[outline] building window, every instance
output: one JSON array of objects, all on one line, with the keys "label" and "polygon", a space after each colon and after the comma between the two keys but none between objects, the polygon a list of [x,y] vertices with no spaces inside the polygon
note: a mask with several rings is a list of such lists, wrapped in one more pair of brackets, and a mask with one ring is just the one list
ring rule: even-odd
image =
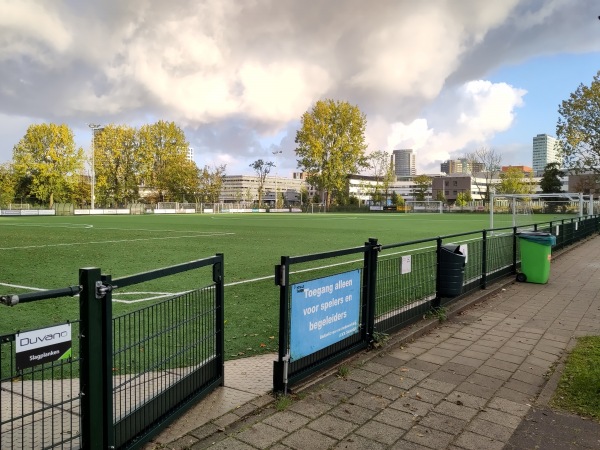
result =
[{"label": "building window", "polygon": [[457,181],[453,181],[453,186],[457,186]]}]

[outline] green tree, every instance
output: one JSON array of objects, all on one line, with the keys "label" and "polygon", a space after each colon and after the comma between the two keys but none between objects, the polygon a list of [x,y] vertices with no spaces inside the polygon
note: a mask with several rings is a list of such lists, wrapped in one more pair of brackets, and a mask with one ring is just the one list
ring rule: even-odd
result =
[{"label": "green tree", "polygon": [[15,178],[13,172],[12,166],[8,163],[0,164],[0,208],[9,204],[13,202],[15,197]]},{"label": "green tree", "polygon": [[413,181],[415,185],[414,190],[415,200],[422,201],[426,200],[426,195],[428,190],[432,184],[432,178],[426,175],[419,175],[414,177]]},{"label": "green tree", "polygon": [[600,174],[600,70],[594,77],[589,86],[582,84],[570,95],[569,99],[562,102],[558,110],[559,116],[556,130],[558,144],[563,157],[566,168],[571,169],[576,173],[590,172]]},{"label": "green tree", "polygon": [[438,190],[436,196],[436,200],[441,202],[446,203],[446,200],[447,201],[443,191],[442,190]]},{"label": "green tree", "polygon": [[564,176],[564,172],[560,168],[560,163],[554,162],[546,165],[543,175],[540,181],[540,186],[543,193],[562,193],[562,182],[560,178]]},{"label": "green tree", "polygon": [[122,125],[109,125],[94,135],[94,147],[95,189],[96,202],[101,205],[108,206],[124,206],[128,203],[139,201],[140,170],[142,163],[136,139],[136,132],[134,128]]},{"label": "green tree", "polygon": [[51,209],[55,201],[71,201],[77,180],[78,171],[83,168],[84,157],[82,148],[76,148],[72,131],[66,124],[58,125],[52,123],[32,125],[28,128],[25,135],[13,149],[13,167],[17,178],[27,178],[27,182],[21,184],[27,186],[27,194],[35,197],[38,201],[47,203]]},{"label": "green tree", "polygon": [[505,171],[500,174],[500,181],[496,188],[497,193],[504,194],[527,194],[532,192],[532,188],[531,181],[527,179],[523,171],[516,167],[510,167]]},{"label": "green tree", "polygon": [[250,164],[250,166],[255,172],[259,178],[258,191],[258,206],[260,207],[262,204],[262,200],[264,192],[264,187],[265,181],[267,176],[275,165],[273,161],[264,161],[261,159],[259,159]]},{"label": "green tree", "polygon": [[357,107],[345,102],[330,100],[319,100],[311,110],[304,113],[301,119],[301,126],[296,135],[295,142],[297,144],[296,153],[298,157],[298,168],[307,173],[307,181],[325,194],[325,204],[329,206],[336,192],[341,192],[346,188],[347,175],[359,172],[361,168],[369,167],[365,154],[366,148],[365,139],[366,117]]},{"label": "green tree", "polygon": [[470,196],[470,193],[463,192],[459,192],[461,193],[458,193],[456,198],[455,205],[460,207],[462,208],[468,204],[470,200],[469,201],[468,196]]},{"label": "green tree", "polygon": [[197,166],[187,158],[189,145],[182,130],[173,122],[166,122],[162,120],[154,124],[142,126],[138,132],[139,155],[141,159],[140,172],[141,177],[144,181],[146,187],[155,191],[158,201],[177,201],[183,198],[186,194],[191,195],[196,186]]},{"label": "green tree", "polygon": [[200,171],[198,179],[198,184],[196,196],[196,202],[203,202],[218,203],[223,185],[223,178],[225,175],[226,165],[215,166],[211,171],[210,167],[206,166]]}]

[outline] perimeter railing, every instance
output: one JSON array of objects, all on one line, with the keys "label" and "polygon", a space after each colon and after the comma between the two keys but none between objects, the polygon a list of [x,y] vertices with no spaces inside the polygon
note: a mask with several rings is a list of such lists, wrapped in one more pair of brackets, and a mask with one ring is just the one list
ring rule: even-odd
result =
[{"label": "perimeter railing", "polygon": [[[599,232],[600,216],[594,216],[441,236],[401,243],[381,244],[374,237],[362,247],[294,257],[284,256],[275,271],[275,282],[280,288],[279,358],[274,364],[273,383],[275,392],[287,392],[288,388],[316,371],[330,366],[340,359],[375,343],[384,336],[417,321],[427,314],[443,314],[445,306],[476,290],[485,289],[493,282],[508,275],[516,274],[521,264],[519,233],[526,230],[547,232],[557,237],[554,249],[560,249]],[[361,282],[360,297],[348,305],[354,309],[358,303],[358,312],[346,309],[346,303],[338,304],[335,289],[329,294],[327,287],[334,284],[336,277],[347,278],[348,270],[359,270]],[[336,313],[357,318],[356,325],[344,324],[347,328],[341,332],[337,317],[327,313],[332,300]],[[306,286],[323,291],[322,299],[297,294]],[[332,341],[324,339],[338,333],[339,339]],[[320,327],[315,334],[314,323]]]}]

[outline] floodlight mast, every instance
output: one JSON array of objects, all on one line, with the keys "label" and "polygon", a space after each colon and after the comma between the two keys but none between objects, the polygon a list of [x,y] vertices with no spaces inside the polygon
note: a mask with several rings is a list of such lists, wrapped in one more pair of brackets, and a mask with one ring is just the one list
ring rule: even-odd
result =
[{"label": "floodlight mast", "polygon": [[91,145],[92,153],[92,162],[91,166],[92,170],[91,175],[91,210],[95,209],[95,142],[96,130],[100,129],[103,127],[99,124],[87,123],[88,127],[92,130],[92,147]]}]

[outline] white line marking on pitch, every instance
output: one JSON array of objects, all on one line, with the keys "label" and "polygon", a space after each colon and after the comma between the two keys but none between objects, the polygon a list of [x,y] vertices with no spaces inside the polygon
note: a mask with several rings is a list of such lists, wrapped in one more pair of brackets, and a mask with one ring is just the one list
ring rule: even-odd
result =
[{"label": "white line marking on pitch", "polygon": [[89,242],[69,243],[50,244],[40,245],[9,247],[0,247],[0,250],[6,250],[29,249],[55,247],[64,247],[80,245],[101,244],[118,243],[140,241],[165,240],[170,239],[193,238],[199,238],[217,236],[233,235],[236,233],[215,233],[211,234],[199,234],[184,236],[171,236],[165,237],[143,238],[115,240],[93,241]]},{"label": "white line marking on pitch", "polygon": [[20,223],[0,223],[0,226],[28,227],[32,227],[55,228],[83,228],[85,229],[94,228],[94,225],[88,224],[73,224],[67,223],[59,224],[61,223],[55,224],[40,224],[24,223],[26,224]]}]

